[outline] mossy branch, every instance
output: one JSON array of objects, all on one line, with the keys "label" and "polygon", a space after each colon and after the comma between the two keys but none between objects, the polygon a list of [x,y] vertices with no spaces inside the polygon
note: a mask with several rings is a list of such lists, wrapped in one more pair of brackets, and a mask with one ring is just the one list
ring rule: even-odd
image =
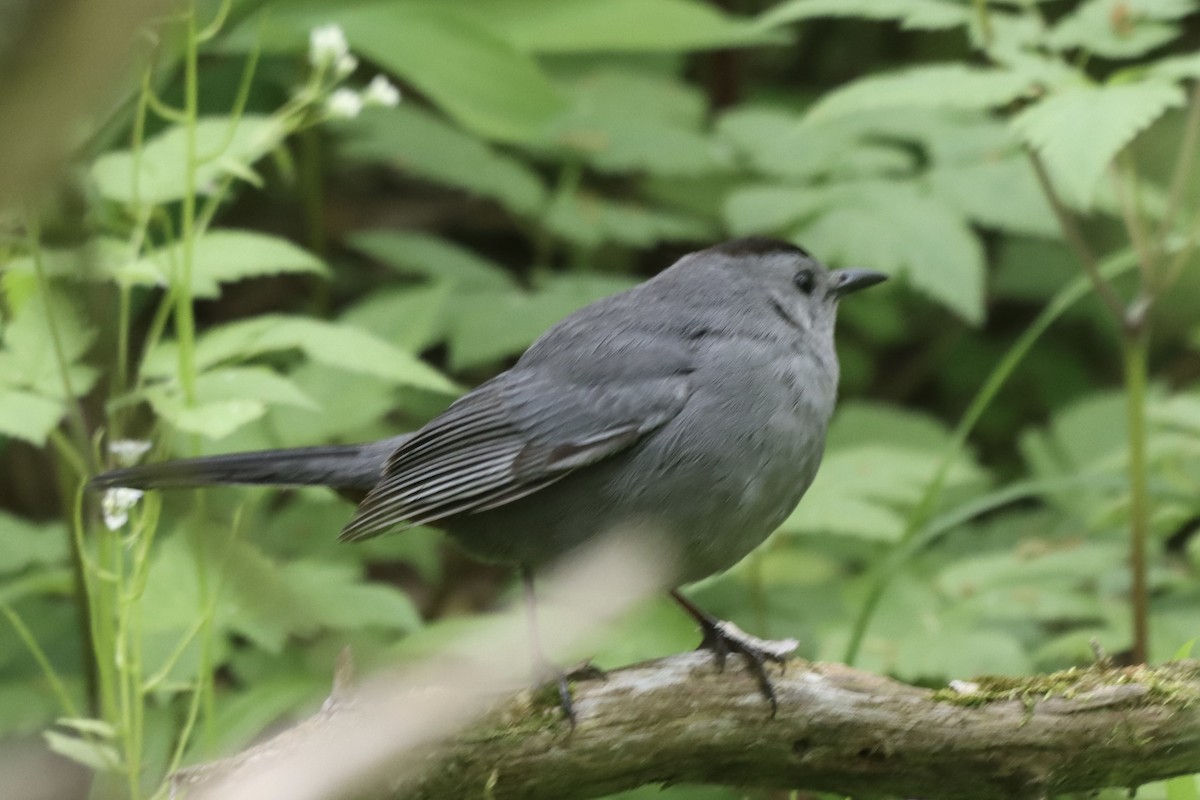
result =
[{"label": "mossy branch", "polygon": [[[935,692],[838,665],[792,661],[785,670],[771,668],[780,704],[773,719],[755,684],[735,657],[721,673],[706,652],[676,655],[573,683],[578,722],[574,730],[563,720],[553,692],[522,692],[505,698],[457,734],[423,750],[418,760],[406,753],[369,797],[421,800],[452,797],[503,798],[589,798],[650,783],[691,783],[822,790],[857,796],[917,796],[931,800],[1039,797],[1111,787],[1132,787],[1153,780],[1200,771],[1200,661],[1175,662],[1157,667],[1095,667],[1021,679],[977,679]],[[186,786],[216,770],[237,783],[236,770],[256,757],[246,754],[180,777]],[[370,723],[369,710],[338,712]],[[300,727],[339,716],[327,712]],[[280,750],[278,739],[261,747]]]}]

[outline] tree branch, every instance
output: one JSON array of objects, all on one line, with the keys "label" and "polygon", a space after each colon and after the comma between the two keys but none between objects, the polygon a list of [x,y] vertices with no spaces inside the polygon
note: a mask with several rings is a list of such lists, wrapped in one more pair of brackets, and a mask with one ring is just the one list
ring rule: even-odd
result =
[{"label": "tree branch", "polygon": [[524,692],[506,698],[464,730],[422,752],[418,763],[411,753],[396,759],[394,770],[369,797],[410,800],[456,797],[519,798],[589,798],[650,783],[699,783],[735,786],[816,789],[854,795],[918,796],[932,800],[1045,797],[1052,794],[1128,786],[1200,770],[1200,661],[1177,662],[1157,667],[1091,668],[1021,679],[982,679],[934,692],[834,664],[790,663],[784,671],[771,668],[780,706],[774,719],[751,677],[736,657],[719,673],[710,654],[698,651],[633,666],[573,684],[578,723],[574,730],[563,720],[554,691]]}]

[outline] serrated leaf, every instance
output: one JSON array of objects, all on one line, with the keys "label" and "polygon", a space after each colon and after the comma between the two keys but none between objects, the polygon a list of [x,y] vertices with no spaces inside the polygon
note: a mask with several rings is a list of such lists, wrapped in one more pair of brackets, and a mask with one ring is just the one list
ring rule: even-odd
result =
[{"label": "serrated leaf", "polygon": [[310,613],[308,618],[314,626],[342,630],[360,630],[366,628],[376,628],[405,633],[419,629],[422,625],[420,616],[411,599],[396,587],[364,582],[357,567],[313,561],[299,561],[288,565],[283,570],[284,578],[291,592],[304,599]]},{"label": "serrated leaf", "polygon": [[[188,191],[185,176],[187,131],[183,126],[175,125],[144,142],[139,155],[125,149],[104,154],[95,161],[90,174],[101,194],[111,200],[122,203],[159,204],[181,199]],[[228,117],[206,117],[196,122],[194,132],[196,147],[195,187],[200,190],[224,177],[241,175],[253,164],[282,143],[287,133],[284,123],[275,117],[247,114],[235,120]]]},{"label": "serrated leaf", "polygon": [[1185,98],[1182,88],[1167,82],[1149,80],[1136,83],[1103,86],[1081,85],[1064,88],[1024,110],[1011,120],[1015,130],[1040,154],[1055,185],[1067,201],[1081,209],[1092,208],[1103,173],[1117,155],[1134,137],[1170,108],[1183,105]]},{"label": "serrated leaf", "polygon": [[487,26],[518,47],[534,52],[563,53],[630,51],[676,51],[741,46],[782,41],[752,21],[728,15],[706,5],[685,0],[558,0],[548,3],[543,0],[461,0],[454,5],[456,11]]},{"label": "serrated leaf", "polygon": [[[17,573],[35,565],[52,565],[62,563],[68,554],[65,531],[62,523],[36,524],[23,518],[0,511],[0,553],[4,554],[0,564],[0,574]],[[0,420],[4,418],[3,397],[0,393]]]},{"label": "serrated leaf", "polygon": [[[280,315],[265,315],[229,324],[208,331],[198,338],[194,355],[197,369],[206,370],[220,363],[243,361],[267,354],[298,349],[314,361],[343,369],[378,376],[395,384],[442,393],[458,393],[458,387],[414,355],[398,349],[371,334],[344,324],[303,317]],[[143,366],[143,372],[149,375],[170,376],[176,367],[177,351],[174,343],[164,343],[148,356]]]},{"label": "serrated leaf", "polygon": [[485,143],[412,104],[402,104],[397,107],[362,116],[344,126],[347,136],[343,151],[351,157],[385,162],[406,173],[461,189],[496,201],[517,213],[536,214],[545,201],[545,189],[539,177],[521,161],[496,152]]},{"label": "serrated leaf", "polygon": [[[192,296],[203,298],[217,298],[220,293],[220,284],[259,276],[286,273],[309,273],[328,275],[328,270],[318,258],[285,239],[251,231],[216,229],[201,234],[194,241],[191,287]],[[148,254],[120,271],[130,281],[158,285],[169,285],[182,268],[183,248],[181,243]],[[135,275],[147,276],[142,280],[136,280]]]},{"label": "serrated leaf", "polygon": [[491,288],[512,287],[514,283],[509,273],[500,266],[468,249],[447,240],[423,232],[404,232],[392,230],[372,230],[351,234],[348,244],[376,259],[405,273],[423,276],[435,282],[473,288]]},{"label": "serrated leaf", "polygon": [[344,11],[340,20],[354,49],[408,81],[464,125],[485,136],[503,140],[522,140],[536,135],[564,106],[563,98],[535,60],[509,42],[443,4],[375,4],[365,9]]},{"label": "serrated leaf", "polygon": [[1154,3],[1140,2],[1132,5],[1126,0],[1088,0],[1058,21],[1050,32],[1046,40],[1049,45],[1060,50],[1078,49],[1109,58],[1135,58],[1168,42],[1179,34],[1179,26],[1163,21],[1195,12],[1195,5],[1177,0],[1167,3]]},{"label": "serrated leaf", "polygon": [[967,25],[971,20],[972,11],[964,5],[936,0],[792,0],[773,7],[761,15],[760,20],[765,26],[773,26],[811,19],[827,17],[846,17],[862,19],[898,21],[904,29],[941,30]]},{"label": "serrated leaf", "polygon": [[974,323],[982,320],[984,259],[979,241],[960,213],[912,182],[864,181],[823,187],[746,190],[733,194],[724,214],[732,229],[739,233],[785,233],[828,262],[866,267],[905,275],[917,289]]},{"label": "serrated leaf", "polygon": [[958,64],[934,64],[915,67],[897,72],[863,77],[826,95],[809,110],[807,120],[813,122],[861,112],[885,109],[941,109],[984,110],[1009,103],[1028,94],[1036,81],[1032,76],[1023,72],[992,68],[981,68]]}]

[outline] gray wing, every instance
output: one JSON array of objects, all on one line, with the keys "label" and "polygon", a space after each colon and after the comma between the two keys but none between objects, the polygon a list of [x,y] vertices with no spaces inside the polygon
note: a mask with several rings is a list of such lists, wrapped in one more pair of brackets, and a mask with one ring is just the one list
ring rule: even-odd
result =
[{"label": "gray wing", "polygon": [[555,377],[562,371],[534,366],[507,372],[467,394],[405,442],[391,456],[380,479],[341,534],[341,540],[361,540],[393,529],[432,523],[452,515],[486,510],[514,501],[563,478],[572,471],[627,448],[674,417],[685,404],[690,391],[687,370],[652,370],[617,381],[608,369],[584,370],[582,383],[567,382]]}]

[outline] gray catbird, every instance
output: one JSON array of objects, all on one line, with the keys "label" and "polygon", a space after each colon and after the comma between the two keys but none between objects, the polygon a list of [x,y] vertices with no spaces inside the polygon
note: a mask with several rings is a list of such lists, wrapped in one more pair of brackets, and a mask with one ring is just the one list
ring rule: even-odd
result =
[{"label": "gray catbird", "polygon": [[[785,242],[757,237],[735,240],[688,255],[651,280],[572,313],[536,341],[511,368],[468,393],[416,432],[373,443],[257,452],[175,461],[116,470],[95,477],[90,486],[146,488],[216,484],[321,485],[368,492],[340,537],[352,541],[427,523],[446,529],[470,554],[520,566],[530,593],[533,567],[569,552],[603,532],[633,525],[666,538],[675,559],[671,586],[688,583],[729,568],[763,541],[795,507],[816,474],[836,394],[838,367],[833,338],[838,299],[886,278],[867,270],[828,271],[805,250]],[[772,706],[775,698],[762,663],[783,658],[781,650],[701,611],[675,590],[671,594],[701,625],[705,642],[722,662],[729,651],[745,655]]]}]

